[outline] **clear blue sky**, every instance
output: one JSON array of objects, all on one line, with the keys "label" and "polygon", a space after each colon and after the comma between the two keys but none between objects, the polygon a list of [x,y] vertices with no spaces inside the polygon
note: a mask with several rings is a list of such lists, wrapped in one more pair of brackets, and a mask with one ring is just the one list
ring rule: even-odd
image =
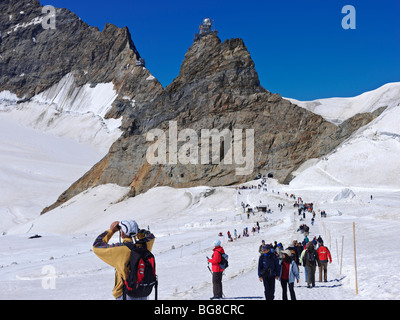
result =
[{"label": "clear blue sky", "polygon": [[[74,12],[85,22],[102,30],[107,22],[114,24],[119,27],[127,26],[130,30],[134,42],[141,55],[146,61],[146,66],[164,87],[171,83],[178,73],[186,52],[191,45],[199,25],[206,16],[215,20],[214,26],[222,40],[239,37],[243,39],[255,63],[262,86],[272,92],[301,100],[310,100],[320,98],[354,96],[366,91],[372,90],[386,83],[400,81],[400,0],[252,0],[244,1],[230,0],[170,1],[150,0],[146,1],[128,0],[40,0],[41,4],[67,8]],[[356,30],[346,30],[342,29],[342,8],[346,5],[353,5],[356,10]]]}]

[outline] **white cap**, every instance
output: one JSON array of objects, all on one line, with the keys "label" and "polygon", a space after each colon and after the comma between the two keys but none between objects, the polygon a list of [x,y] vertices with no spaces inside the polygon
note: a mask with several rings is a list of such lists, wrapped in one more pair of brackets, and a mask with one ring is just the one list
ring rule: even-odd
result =
[{"label": "white cap", "polygon": [[121,222],[120,220],[119,226],[120,226],[122,231],[128,236],[134,236],[137,234],[138,230],[138,226],[135,220],[122,220]]}]

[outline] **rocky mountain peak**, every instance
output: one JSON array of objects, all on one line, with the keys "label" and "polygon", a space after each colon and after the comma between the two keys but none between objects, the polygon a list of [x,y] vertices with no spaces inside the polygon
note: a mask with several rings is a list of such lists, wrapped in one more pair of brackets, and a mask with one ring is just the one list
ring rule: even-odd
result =
[{"label": "rocky mountain peak", "polygon": [[214,33],[210,33],[194,42],[187,52],[181,66],[179,75],[166,89],[167,92],[177,90],[184,86],[192,85],[194,84],[199,85],[201,81],[207,81],[211,76],[218,85],[233,87],[247,88],[254,88],[260,85],[258,75],[255,69],[255,65],[242,39],[232,39],[221,42],[220,38]]},{"label": "rocky mountain peak", "polygon": [[[66,74],[70,73],[74,75],[77,87],[88,83],[94,86],[98,83],[114,82],[118,89],[123,86],[124,79],[132,80],[132,77],[127,75],[134,72],[135,64],[141,57],[132,40],[131,35],[127,27],[119,28],[114,25],[107,23],[102,31],[83,22],[77,15],[66,9],[60,8],[55,8],[55,29],[44,28],[42,22],[47,14],[42,12],[43,7],[37,0],[0,1],[0,75],[0,91],[9,90],[21,98],[29,99],[35,95],[47,89],[54,84],[59,82]],[[150,75],[149,71],[136,73],[140,77],[136,81],[145,81]],[[136,92],[130,92],[132,96]]]},{"label": "rocky mountain peak", "polygon": [[[112,183],[131,188],[129,195],[139,194],[155,186],[189,187],[201,185],[216,186],[238,184],[252,179],[258,174],[272,173],[281,183],[291,180],[291,173],[308,159],[320,157],[330,152],[358,128],[372,120],[376,115],[358,117],[337,126],[261,87],[254,62],[242,39],[230,39],[222,42],[215,32],[204,34],[196,39],[186,53],[178,75],[171,84],[164,89],[139,60],[141,56],[135,46],[128,28],[119,28],[111,24],[106,24],[103,30],[88,25],[67,9],[56,9],[56,29],[45,29],[42,25],[42,8],[38,1],[22,0],[0,1],[0,91],[8,90],[22,98],[28,99],[60,82],[64,76],[72,73],[75,87],[90,83],[91,87],[101,83],[112,83],[117,96],[105,118],[123,118],[121,129],[123,134],[111,147],[106,156],[62,194],[56,202],[43,211],[48,211],[88,188],[101,184]],[[222,133],[223,143],[218,139],[219,162],[197,160],[190,163],[172,160],[176,152],[172,149],[167,150],[168,162],[155,164],[148,161],[146,155],[152,143],[145,138],[151,129],[164,131],[167,139],[175,139],[171,126],[180,131],[188,129],[200,137],[203,130],[213,130]],[[251,143],[246,140],[242,145],[251,169],[245,174],[237,174],[238,163],[225,161],[233,148],[231,136],[248,129],[253,133],[253,146],[247,150]],[[203,143],[210,151],[214,146],[211,138]],[[185,146],[185,139],[180,139],[177,150]]]},{"label": "rocky mountain peak", "polygon": [[[254,63],[242,39],[232,39],[222,42],[214,32],[197,39],[188,50],[182,63],[179,74],[165,90],[158,90],[151,98],[137,105],[134,109],[122,108],[125,115],[123,135],[112,145],[108,154],[80,179],[61,195],[55,203],[44,210],[49,211],[90,187],[108,183],[114,183],[124,186],[130,186],[131,190],[128,196],[136,195],[156,186],[188,187],[201,185],[216,186],[237,184],[253,179],[258,173],[265,174],[272,173],[281,182],[288,182],[292,178],[291,173],[307,160],[320,157],[330,152],[360,126],[372,120],[373,116],[351,121],[341,127],[328,122],[321,117],[295,105],[284,99],[278,94],[274,94],[261,87]],[[147,161],[146,155],[151,144],[146,138],[147,133],[154,128],[164,130],[167,139],[173,139],[170,129],[174,124],[178,131],[186,129],[194,130],[199,137],[203,129],[232,133],[236,129],[242,130],[249,129],[254,131],[253,168],[247,175],[237,175],[237,164],[224,163],[224,158],[232,147],[228,145],[219,148],[221,161],[219,163],[205,162],[190,163],[172,162],[152,164]],[[167,149],[167,159],[174,155]],[[208,140],[207,144],[211,151],[212,141]],[[247,148],[247,140],[242,146]],[[184,144],[181,140],[178,149]]]}]

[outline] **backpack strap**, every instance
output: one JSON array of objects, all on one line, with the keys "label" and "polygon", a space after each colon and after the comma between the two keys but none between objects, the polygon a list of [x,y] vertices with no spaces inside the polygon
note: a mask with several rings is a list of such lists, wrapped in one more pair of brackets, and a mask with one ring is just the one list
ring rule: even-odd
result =
[{"label": "backpack strap", "polygon": [[123,244],[128,247],[131,251],[135,249],[136,247],[136,246],[133,242],[129,241],[128,242],[124,242]]},{"label": "backpack strap", "polygon": [[[126,297],[127,293],[126,295],[126,289],[125,284],[124,284],[123,285],[123,300],[126,300]],[[123,277],[122,279],[123,283],[124,283],[124,281]]]},{"label": "backpack strap", "polygon": [[[132,252],[136,247],[136,246],[133,242],[129,241],[128,242],[124,242],[123,245],[124,245],[130,249]],[[122,277],[123,287],[123,300],[126,300],[126,295],[127,297],[126,290],[125,281]]]}]

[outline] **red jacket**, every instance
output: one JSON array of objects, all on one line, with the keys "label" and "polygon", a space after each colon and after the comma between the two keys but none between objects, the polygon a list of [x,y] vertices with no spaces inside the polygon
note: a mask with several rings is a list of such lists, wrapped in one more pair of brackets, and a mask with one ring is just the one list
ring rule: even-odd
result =
[{"label": "red jacket", "polygon": [[225,253],[223,248],[220,246],[218,246],[213,249],[213,254],[211,259],[208,259],[208,262],[212,263],[212,272],[223,272],[223,269],[220,268],[219,264],[221,261],[221,255]]},{"label": "red jacket", "polygon": [[324,246],[320,246],[317,250],[319,256],[320,262],[328,262],[328,257],[331,264],[332,260],[330,252],[328,248]]}]

